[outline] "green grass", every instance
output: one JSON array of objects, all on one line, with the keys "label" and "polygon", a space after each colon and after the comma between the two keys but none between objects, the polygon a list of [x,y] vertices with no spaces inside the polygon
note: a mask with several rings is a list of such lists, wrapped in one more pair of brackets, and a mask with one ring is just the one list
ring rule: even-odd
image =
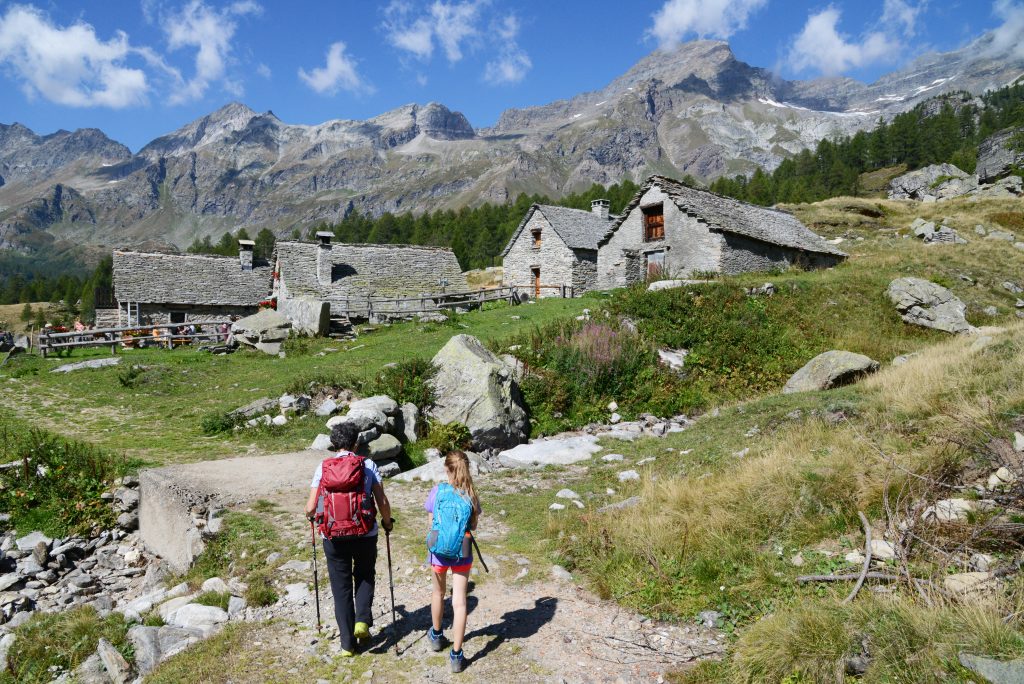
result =
[{"label": "green grass", "polygon": [[30,684],[50,682],[55,676],[48,669],[54,665],[64,670],[72,670],[94,653],[100,638],[106,638],[130,661],[132,657],[132,651],[126,637],[129,626],[118,612],[103,618],[91,607],[81,607],[58,613],[34,613],[29,621],[15,630],[16,639],[8,655],[8,669],[0,674],[0,684]]},{"label": "green grass", "polygon": [[0,410],[9,411],[30,424],[64,432],[73,424],[76,438],[113,451],[124,452],[153,463],[192,461],[238,454],[253,448],[266,453],[303,449],[324,428],[321,419],[298,419],[279,429],[203,434],[202,423],[204,416],[230,411],[257,398],[280,396],[298,380],[341,375],[371,381],[387,363],[431,358],[452,335],[463,333],[474,335],[487,343],[554,320],[575,315],[589,303],[585,300],[546,299],[535,304],[484,311],[460,316],[454,326],[410,323],[379,326],[349,343],[321,339],[288,341],[286,359],[245,351],[226,356],[214,356],[189,349],[124,351],[122,365],[148,366],[147,381],[130,388],[121,384],[121,367],[79,371],[67,376],[48,373],[62,362],[104,357],[104,350],[75,352],[70,359],[15,358],[0,371]]},{"label": "green grass", "polygon": [[195,589],[205,580],[214,577],[225,579],[232,575],[244,578],[247,574],[265,569],[268,555],[281,550],[282,544],[280,535],[274,525],[261,515],[231,510],[225,514],[221,533],[209,541],[203,551],[183,578]]}]

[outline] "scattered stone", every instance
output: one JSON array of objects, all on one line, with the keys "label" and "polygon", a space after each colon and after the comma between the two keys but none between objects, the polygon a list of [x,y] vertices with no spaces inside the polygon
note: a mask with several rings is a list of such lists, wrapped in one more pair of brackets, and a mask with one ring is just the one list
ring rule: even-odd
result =
[{"label": "scattered stone", "polygon": [[322,401],[320,405],[314,411],[315,415],[321,417],[328,417],[333,415],[339,408],[337,402],[332,398],[328,397]]},{"label": "scattered stone", "polygon": [[387,461],[396,458],[402,451],[402,444],[397,438],[389,434],[384,434],[371,442],[367,446],[367,454],[370,459],[376,462],[383,461]]},{"label": "scattered stone", "polygon": [[580,499],[579,494],[570,489],[565,488],[560,490],[555,494],[556,498],[571,499]]},{"label": "scattered stone", "polygon": [[617,411],[619,407],[616,401],[610,401],[606,408],[609,412],[613,412]]},{"label": "scattered stone", "polygon": [[594,454],[602,449],[597,443],[599,439],[591,434],[536,441],[528,444],[523,444],[501,452],[498,456],[499,462],[508,467],[520,468],[550,465],[567,465],[590,459]]},{"label": "scattered stone", "polygon": [[432,363],[438,370],[430,382],[435,393],[435,402],[430,412],[431,418],[443,424],[460,423],[469,428],[475,447],[479,449],[490,448],[507,449],[525,441],[528,435],[529,420],[519,388],[510,370],[504,362],[487,349],[474,337],[462,334],[452,337],[434,357]]},{"label": "scattered stone", "polygon": [[225,582],[220,577],[214,577],[208,579],[201,584],[201,592],[210,592],[219,594],[228,593],[229,590]]},{"label": "scattered stone", "polygon": [[878,371],[879,363],[864,355],[845,351],[832,350],[818,355],[799,370],[788,380],[782,391],[785,394],[808,391],[824,390],[851,383],[863,376]]},{"label": "scattered stone", "polygon": [[271,421],[273,425],[278,426],[284,426],[288,421],[287,417],[283,415],[278,415],[273,417]]},{"label": "scattered stone", "polygon": [[558,503],[553,503],[549,505],[549,510],[556,511],[560,511],[566,509],[565,505]]},{"label": "scattered stone", "polygon": [[934,505],[926,508],[922,515],[922,519],[926,521],[949,522],[965,521],[974,510],[974,506],[972,502],[961,498],[938,500]]},{"label": "scattered stone", "polygon": [[566,569],[558,564],[551,567],[551,574],[556,580],[568,582],[573,582],[573,575]]},{"label": "scattered stone", "polygon": [[895,546],[890,542],[882,540],[873,539],[871,543],[872,558],[880,560],[890,560],[896,558],[896,553]]},{"label": "scattered stone", "polygon": [[[642,499],[638,496],[632,496],[622,501],[610,504],[608,504],[597,509],[599,513],[629,509],[639,505]],[[612,490],[612,495],[614,494],[614,490]]]},{"label": "scattered stone", "polygon": [[167,624],[185,629],[196,629],[208,634],[215,625],[229,621],[227,612],[217,607],[190,603],[170,612],[165,619]]},{"label": "scattered stone", "polygon": [[616,412],[617,413],[612,413],[608,421],[613,425],[617,424],[621,422],[622,418],[620,414]]},{"label": "scattered stone", "polygon": [[24,552],[32,552],[38,543],[43,542],[48,545],[52,544],[53,540],[37,530],[20,538],[16,539],[15,543],[17,550]]},{"label": "scattered stone", "polygon": [[51,373],[67,373],[85,369],[96,369],[113,366],[120,364],[122,357],[119,356],[79,362],[61,365],[51,371]]},{"label": "scattered stone", "polygon": [[620,482],[624,482],[628,481],[639,480],[641,475],[635,470],[627,470],[618,473],[618,478]]},{"label": "scattered stone", "polygon": [[419,417],[419,410],[415,404],[411,403],[406,403],[401,406],[399,411],[395,417],[399,419],[399,423],[396,427],[396,436],[406,443],[415,443],[417,440],[417,429]]},{"label": "scattered stone", "polygon": [[984,308],[983,311],[986,315],[993,317],[998,316],[999,312],[995,306],[990,305]]},{"label": "scattered stone", "polygon": [[[445,469],[443,459],[436,459],[416,468],[400,473],[392,478],[398,481],[409,482],[417,481],[432,482],[447,481],[447,473]],[[475,477],[482,473],[490,472],[491,468],[485,459],[473,452],[467,452],[470,462],[470,473]]]},{"label": "scattered stone", "polygon": [[391,478],[401,473],[401,467],[397,461],[389,461],[382,463],[377,463],[379,475],[383,478]]},{"label": "scattered stone", "polygon": [[227,611],[229,619],[233,619],[241,614],[245,609],[247,605],[246,599],[236,596],[230,596]]},{"label": "scattered stone", "polygon": [[658,354],[660,363],[666,366],[671,370],[676,372],[680,372],[684,370],[685,360],[689,353],[689,350],[683,349],[659,349]]},{"label": "scattered stone", "polygon": [[995,591],[1001,586],[1001,582],[991,572],[968,572],[949,575],[943,579],[943,587],[950,593],[962,595],[977,595]]},{"label": "scattered stone", "polygon": [[1024,453],[1024,435],[1020,432],[1015,432],[1014,434],[1013,449],[1018,453]]},{"label": "scattered stone", "polygon": [[607,454],[601,457],[602,460],[608,462],[616,462],[623,461],[625,457],[621,454],[613,453],[611,454]]},{"label": "scattered stone", "polygon": [[988,240],[1012,242],[1016,241],[1016,236],[1013,234],[1005,231],[997,230],[993,230],[988,233],[985,239]]},{"label": "scattered stone", "polygon": [[1024,659],[1006,660],[997,660],[990,658],[962,653],[958,656],[962,666],[977,674],[991,684],[1019,684],[1024,681]]},{"label": "scattered stone", "polygon": [[933,282],[913,277],[895,279],[889,284],[888,295],[905,322],[956,334],[973,332],[977,330],[966,321],[966,305],[947,289]]},{"label": "scattered stone", "polygon": [[706,628],[715,628],[721,619],[722,615],[716,611],[703,611],[698,614],[698,622]]},{"label": "scattered stone", "polygon": [[322,450],[327,451],[333,448],[329,434],[320,433],[314,440],[308,449],[315,450]]},{"label": "scattered stone", "polygon": [[855,565],[863,565],[865,558],[861,551],[853,551],[846,554],[844,558],[846,562]]},{"label": "scattered stone", "polygon": [[971,556],[969,562],[970,566],[976,571],[981,572],[989,572],[992,568],[995,562],[995,558],[991,554],[976,553]]},{"label": "scattered stone", "polygon": [[97,649],[97,653],[107,673],[114,684],[124,684],[131,680],[131,667],[121,654],[109,641],[102,637],[99,638]]},{"label": "scattered stone", "polygon": [[1009,292],[1013,294],[1019,294],[1024,293],[1024,287],[1012,281],[1006,281],[1002,283],[1002,287]]},{"label": "scattered stone", "polygon": [[1017,479],[1016,475],[1007,468],[1003,466],[990,475],[987,482],[987,488],[991,490],[1001,489],[1015,482]]}]

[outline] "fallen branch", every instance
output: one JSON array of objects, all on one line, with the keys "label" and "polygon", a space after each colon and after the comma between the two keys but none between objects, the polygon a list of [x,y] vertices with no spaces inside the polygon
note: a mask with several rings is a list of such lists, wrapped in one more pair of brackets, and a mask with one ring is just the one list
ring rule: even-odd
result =
[{"label": "fallen branch", "polygon": [[824,575],[805,575],[796,577],[796,581],[800,583],[817,582],[842,581],[850,581],[859,580],[860,578],[884,581],[899,581],[903,579],[898,576],[886,573],[874,572],[849,574],[834,575],[836,574]]},{"label": "fallen branch", "polygon": [[850,603],[855,597],[861,588],[865,578],[869,571],[872,557],[871,534],[871,529],[869,521],[863,513],[858,510],[858,515],[862,523],[865,534],[865,558],[861,572],[853,589],[842,602],[843,605]]}]

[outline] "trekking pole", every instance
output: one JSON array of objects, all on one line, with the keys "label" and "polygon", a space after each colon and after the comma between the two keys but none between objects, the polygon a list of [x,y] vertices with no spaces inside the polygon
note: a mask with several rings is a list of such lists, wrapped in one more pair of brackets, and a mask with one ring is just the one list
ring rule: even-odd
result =
[{"label": "trekking pole", "polygon": [[314,582],[316,602],[317,630],[318,632],[322,631],[319,594],[318,573],[315,533],[315,525],[313,520],[310,520],[311,530],[311,541],[313,560]]},{"label": "trekking pole", "polygon": [[471,541],[474,548],[482,566],[489,575],[489,570],[485,562],[474,535],[470,534]]},{"label": "trekking pole", "polygon": [[[391,601],[392,617],[391,629],[395,636],[395,648],[396,656],[399,655],[399,639],[395,628],[396,618],[396,613],[394,591],[394,585],[392,567],[392,563],[390,539],[390,530],[385,530],[388,568]],[[394,524],[394,519],[392,518],[391,523]]]}]

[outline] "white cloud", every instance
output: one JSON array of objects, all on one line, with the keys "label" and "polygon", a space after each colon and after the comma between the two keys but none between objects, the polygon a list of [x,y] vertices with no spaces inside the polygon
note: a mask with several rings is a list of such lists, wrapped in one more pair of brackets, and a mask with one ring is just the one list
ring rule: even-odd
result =
[{"label": "white cloud", "polygon": [[870,31],[856,41],[836,30],[842,13],[832,5],[825,9],[810,16],[791,47],[788,58],[789,65],[798,72],[811,70],[825,75],[837,75],[853,69],[894,60],[901,52],[903,47],[899,39],[889,32]]},{"label": "white cloud", "polygon": [[768,0],[668,0],[653,16],[653,24],[647,33],[656,39],[661,47],[669,48],[677,44],[687,37],[693,35],[703,38],[714,38],[725,39],[746,27],[749,16],[766,5]]},{"label": "white cloud", "polygon": [[144,71],[125,65],[129,56],[138,52],[130,46],[127,34],[120,30],[108,41],[101,40],[91,25],[81,22],[63,28],[56,25],[37,8],[11,4],[0,20],[0,65],[6,66],[22,84],[22,88],[28,98],[41,97],[57,104],[80,107],[99,106],[118,108],[144,103],[149,88]]},{"label": "white cloud", "polygon": [[263,78],[268,79],[272,78],[272,73],[271,69],[267,65],[263,63],[259,63],[255,70],[257,74]]},{"label": "white cloud", "polygon": [[354,60],[349,55],[345,54],[346,47],[343,42],[335,42],[330,47],[327,53],[325,66],[315,68],[308,72],[301,68],[297,71],[300,79],[316,92],[322,94],[333,94],[340,90],[345,90],[356,93],[372,90],[358,74]]},{"label": "white cloud", "polygon": [[518,83],[523,79],[532,66],[532,62],[528,55],[519,47],[517,39],[520,31],[520,24],[518,18],[513,15],[507,15],[497,26],[493,31],[501,41],[501,48],[496,59],[490,61],[485,65],[484,79],[494,85]]},{"label": "white cloud", "polygon": [[234,95],[241,95],[241,84],[227,76],[227,68],[231,58],[232,42],[237,26],[236,18],[262,12],[261,6],[251,0],[235,2],[220,10],[208,7],[202,0],[191,0],[180,12],[164,16],[161,23],[171,50],[193,47],[197,49],[195,60],[195,75],[189,80],[180,82],[169,99],[173,105],[201,98],[212,83],[219,81],[224,89]]},{"label": "white cloud", "polygon": [[884,28],[893,29],[898,27],[901,33],[908,38],[916,35],[918,18],[926,8],[928,0],[922,0],[916,4],[903,0],[884,0],[883,13],[880,24]]},{"label": "white cloud", "polygon": [[1007,54],[1017,59],[1024,58],[1024,3],[1013,0],[996,0],[993,5],[993,14],[1002,20],[1002,24],[993,31],[993,42],[989,51],[994,55]]},{"label": "white cloud", "polygon": [[436,45],[440,46],[449,62],[454,63],[462,60],[464,44],[477,40],[480,34],[481,11],[490,0],[466,0],[462,2],[448,2],[436,0],[426,7],[424,13],[419,16],[411,3],[403,0],[392,0],[386,8],[383,26],[387,39],[392,45],[422,60],[430,60]]}]

